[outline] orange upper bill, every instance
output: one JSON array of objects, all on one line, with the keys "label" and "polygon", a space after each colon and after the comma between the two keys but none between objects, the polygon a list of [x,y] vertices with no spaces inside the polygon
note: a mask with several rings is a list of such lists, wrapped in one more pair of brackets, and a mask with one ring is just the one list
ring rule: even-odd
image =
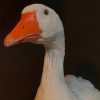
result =
[{"label": "orange upper bill", "polygon": [[21,19],[15,27],[6,37],[4,41],[4,45],[6,46],[10,46],[16,44],[24,42],[31,42],[36,40],[40,38],[42,36],[40,34],[42,31],[39,26],[36,18],[36,13],[34,12],[27,12],[29,13],[22,14],[22,15]]}]

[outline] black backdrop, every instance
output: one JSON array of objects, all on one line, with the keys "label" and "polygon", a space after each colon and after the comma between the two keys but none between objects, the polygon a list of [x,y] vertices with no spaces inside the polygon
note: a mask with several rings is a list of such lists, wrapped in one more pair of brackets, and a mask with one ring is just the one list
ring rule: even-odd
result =
[{"label": "black backdrop", "polygon": [[100,23],[100,1],[98,0],[92,1],[94,0],[41,0],[1,0],[0,3],[0,100],[32,100],[36,93],[37,88],[39,84],[42,72],[43,59],[44,55],[44,49],[42,46],[38,46],[27,43],[18,45],[20,46],[15,46],[7,48],[4,47],[3,43],[3,39],[14,26],[16,24],[20,17],[20,13],[23,7],[29,4],[34,3],[38,1],[38,3],[43,3],[50,6],[58,12],[64,24],[65,29],[66,43],[66,54],[64,67],[65,69],[65,74],[73,74],[73,73],[82,75],[86,78],[91,80],[95,85],[96,87],[100,89],[100,58],[100,27],[99,29]]}]

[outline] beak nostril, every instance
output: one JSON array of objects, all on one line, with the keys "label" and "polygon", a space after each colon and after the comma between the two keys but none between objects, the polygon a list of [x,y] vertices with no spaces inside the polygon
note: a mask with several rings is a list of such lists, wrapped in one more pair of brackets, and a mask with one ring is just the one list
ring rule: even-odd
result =
[{"label": "beak nostril", "polygon": [[24,26],[21,27],[24,29]]}]

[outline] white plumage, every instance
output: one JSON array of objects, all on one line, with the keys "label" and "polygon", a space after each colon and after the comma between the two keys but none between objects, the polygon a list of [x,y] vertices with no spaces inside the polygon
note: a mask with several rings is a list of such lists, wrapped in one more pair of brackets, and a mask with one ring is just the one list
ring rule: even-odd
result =
[{"label": "white plumage", "polygon": [[[38,23],[38,24],[42,31],[41,33],[41,37],[38,39],[34,41],[32,41],[33,43],[42,44],[44,45],[46,53],[45,56],[44,61],[43,72],[40,85],[37,92],[35,99],[36,100],[100,100],[100,91],[95,88],[90,82],[80,77],[78,78],[72,75],[66,75],[66,76],[64,79],[63,64],[65,52],[65,44],[64,31],[62,23],[59,17],[55,11],[48,7],[44,5],[40,4],[33,4],[33,5],[26,6],[22,12],[22,14],[35,11],[36,12],[36,16]],[[11,41],[6,45],[8,36],[7,36],[5,45],[7,46],[9,43],[12,44]],[[19,43],[18,40],[17,42]],[[14,42],[14,39],[13,40]]]},{"label": "white plumage", "polygon": [[67,75],[65,78],[67,84],[71,91],[72,91],[77,94],[80,99],[78,100],[99,100],[100,98],[100,94],[99,90],[98,90],[91,84],[92,83],[87,80],[83,79],[80,77],[78,78],[72,75]]}]

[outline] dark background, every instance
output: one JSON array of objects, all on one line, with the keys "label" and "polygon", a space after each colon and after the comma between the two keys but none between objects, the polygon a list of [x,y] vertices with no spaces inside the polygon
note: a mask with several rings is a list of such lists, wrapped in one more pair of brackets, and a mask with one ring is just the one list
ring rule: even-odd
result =
[{"label": "dark background", "polygon": [[100,16],[100,1],[98,0],[47,0],[1,0],[0,3],[0,100],[32,100],[36,93],[40,80],[42,72],[43,61],[44,53],[44,48],[41,46],[34,45],[29,43],[21,44],[18,46],[14,46],[7,48],[4,47],[3,42],[4,38],[8,33],[15,25],[18,21],[20,17],[20,13],[23,8],[27,5],[32,3],[36,3],[38,1],[38,3],[43,3],[50,6],[58,12],[64,24],[65,29],[66,43],[66,54],[64,67],[65,69],[65,74],[72,74],[81,75],[85,78],[91,80],[92,83],[99,89],[100,89],[100,47]]}]

